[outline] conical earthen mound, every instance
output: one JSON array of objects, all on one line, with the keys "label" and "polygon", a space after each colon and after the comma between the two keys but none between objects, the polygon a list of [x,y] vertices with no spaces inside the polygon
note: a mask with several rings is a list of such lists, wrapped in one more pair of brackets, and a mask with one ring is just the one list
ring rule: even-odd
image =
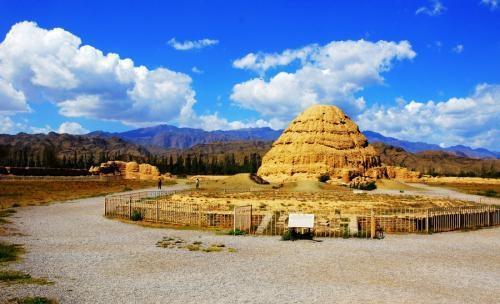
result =
[{"label": "conical earthen mound", "polygon": [[375,149],[369,145],[365,137],[359,130],[358,126],[341,110],[334,106],[316,105],[309,108],[292,121],[265,156],[259,169],[258,174],[270,180],[316,179],[320,176],[327,174],[332,178],[341,178],[348,179],[356,175],[362,174],[368,169],[380,165],[380,159]]}]

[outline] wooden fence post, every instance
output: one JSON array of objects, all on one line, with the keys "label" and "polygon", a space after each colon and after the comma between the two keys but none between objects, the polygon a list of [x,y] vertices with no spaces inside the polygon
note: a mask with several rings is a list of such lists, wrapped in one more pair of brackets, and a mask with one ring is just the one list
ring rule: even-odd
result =
[{"label": "wooden fence post", "polygon": [[157,199],[156,202],[156,222],[159,222],[159,203]]},{"label": "wooden fence post", "polygon": [[132,196],[130,196],[129,201],[129,219],[131,219],[132,211]]},{"label": "wooden fence post", "polygon": [[426,212],[426,233],[429,234],[430,232],[429,223],[430,223],[429,219],[429,215],[430,215],[429,209],[427,209]]},{"label": "wooden fence post", "polygon": [[370,222],[371,226],[371,238],[373,239],[375,238],[376,228],[375,217],[373,208],[371,208],[371,218]]}]

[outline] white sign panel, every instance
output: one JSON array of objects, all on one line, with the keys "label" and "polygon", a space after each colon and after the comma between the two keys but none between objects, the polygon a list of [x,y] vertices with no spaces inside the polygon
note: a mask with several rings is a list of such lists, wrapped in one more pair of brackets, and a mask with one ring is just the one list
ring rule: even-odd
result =
[{"label": "white sign panel", "polygon": [[314,214],[295,214],[291,213],[290,215],[289,213],[289,218],[288,227],[291,228],[313,228],[314,226]]}]

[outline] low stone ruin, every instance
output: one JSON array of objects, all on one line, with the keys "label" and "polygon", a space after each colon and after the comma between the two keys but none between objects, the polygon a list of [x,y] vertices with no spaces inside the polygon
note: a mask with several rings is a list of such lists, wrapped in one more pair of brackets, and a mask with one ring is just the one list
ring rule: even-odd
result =
[{"label": "low stone ruin", "polygon": [[118,161],[107,161],[109,162],[103,163],[99,166],[94,166],[89,169],[89,172],[94,175],[116,175],[121,176],[125,179],[150,180],[156,180],[160,178],[165,179],[169,179],[173,177],[169,174],[161,175],[159,169],[155,166],[148,164],[139,164],[134,161],[130,162]]}]

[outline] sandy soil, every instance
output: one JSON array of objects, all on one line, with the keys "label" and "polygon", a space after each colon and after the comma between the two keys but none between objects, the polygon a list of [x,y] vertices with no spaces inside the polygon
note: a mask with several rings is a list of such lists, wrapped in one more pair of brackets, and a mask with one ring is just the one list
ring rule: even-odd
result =
[{"label": "sandy soil", "polygon": [[409,190],[405,189],[404,193],[400,193],[399,190],[385,189],[377,189],[371,192],[379,194],[400,195],[408,195],[412,196],[416,195],[429,197],[436,198],[457,200],[480,203],[482,204],[499,205],[500,207],[500,199],[498,198],[481,196],[472,194],[468,194],[456,191],[455,190],[442,187],[434,186],[430,186],[425,184],[417,183],[407,183],[408,187],[409,186],[413,188]]},{"label": "sandy soil", "polygon": [[[19,295],[41,295],[59,299],[61,303],[361,303],[497,303],[500,292],[500,229],[488,229],[471,232],[446,233],[431,235],[392,235],[381,241],[358,239],[324,239],[321,243],[308,241],[282,242],[276,237],[240,237],[216,235],[208,232],[147,228],[103,218],[103,198],[90,198],[67,203],[45,206],[20,208],[12,221],[14,226],[26,236],[10,236],[8,241],[26,244],[27,252],[22,262],[9,266],[39,277],[47,277],[56,284],[51,286],[23,285],[0,286],[0,301]],[[165,236],[176,236],[188,241],[219,242],[238,249],[235,253],[226,252],[208,253],[155,247],[155,242]]]}]

